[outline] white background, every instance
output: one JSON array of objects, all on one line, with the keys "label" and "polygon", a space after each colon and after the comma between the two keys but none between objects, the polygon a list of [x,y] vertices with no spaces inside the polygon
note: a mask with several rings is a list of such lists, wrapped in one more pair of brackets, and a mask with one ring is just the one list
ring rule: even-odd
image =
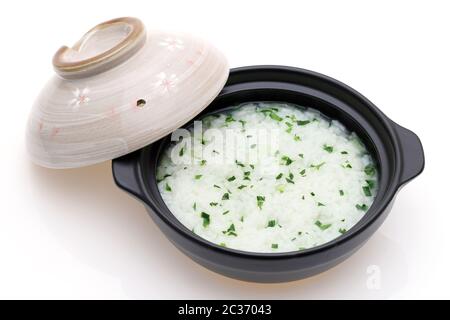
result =
[{"label": "white background", "polygon": [[[449,101],[450,81],[450,9],[447,1],[229,1],[82,1],[16,1],[1,1],[0,37],[1,139],[0,193],[0,298],[288,298],[299,299],[322,298],[450,298],[450,231]],[[111,175],[110,162],[82,169],[54,171],[33,166],[27,157],[24,142],[25,123],[34,99],[47,79],[52,75],[51,56],[62,45],[71,45],[94,24],[120,16],[137,16],[149,27],[189,32],[210,40],[226,54],[232,67],[259,64],[280,64],[300,67],[324,73],[348,84],[365,95],[395,121],[417,133],[423,142],[426,156],[426,168],[423,174],[401,190],[390,216],[376,234],[360,251],[338,267],[313,278],[286,284],[266,285],[246,283],[222,277],[200,267],[175,249],[163,236],[139,203],[115,187]],[[381,287],[376,291],[366,285],[372,265],[380,270]]]}]

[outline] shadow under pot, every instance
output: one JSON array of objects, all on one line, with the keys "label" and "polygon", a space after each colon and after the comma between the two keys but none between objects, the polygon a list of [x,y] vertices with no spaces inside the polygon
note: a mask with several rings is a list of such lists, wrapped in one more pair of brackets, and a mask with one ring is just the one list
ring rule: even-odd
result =
[{"label": "shadow under pot", "polygon": [[398,190],[409,181],[421,173],[424,167],[424,156],[421,142],[414,133],[396,124],[363,96],[346,85],[326,76],[302,69],[274,66],[255,66],[233,69],[223,90],[217,97],[196,119],[209,113],[246,102],[265,101],[284,102],[316,109],[331,119],[336,119],[358,135],[372,155],[377,165],[379,190],[373,203],[361,220],[343,235],[325,244],[301,251],[280,253],[258,253],[236,250],[220,246],[201,238],[183,225],[170,211],[163,200],[157,186],[156,171],[161,154],[170,142],[170,135],[135,152],[113,160],[113,175],[117,185],[143,202],[149,214],[169,240],[180,250],[195,261],[208,269],[232,278],[248,281],[268,283],[292,281],[318,274],[338,264],[350,256],[364,244],[379,227],[389,213]]}]

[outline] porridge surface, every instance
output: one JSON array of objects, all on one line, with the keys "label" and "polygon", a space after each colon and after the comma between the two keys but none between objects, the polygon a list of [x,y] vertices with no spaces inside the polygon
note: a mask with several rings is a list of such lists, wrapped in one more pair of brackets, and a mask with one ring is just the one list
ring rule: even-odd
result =
[{"label": "porridge surface", "polygon": [[202,130],[190,129],[191,136],[170,145],[164,153],[158,166],[158,187],[167,206],[182,224],[201,237],[222,246],[252,252],[285,252],[302,250],[326,243],[342,235],[360,220],[373,202],[377,191],[377,174],[373,160],[365,147],[354,133],[348,132],[344,126],[337,121],[328,119],[315,110],[283,103],[267,102],[256,102],[243,104],[224,112],[202,118]]}]

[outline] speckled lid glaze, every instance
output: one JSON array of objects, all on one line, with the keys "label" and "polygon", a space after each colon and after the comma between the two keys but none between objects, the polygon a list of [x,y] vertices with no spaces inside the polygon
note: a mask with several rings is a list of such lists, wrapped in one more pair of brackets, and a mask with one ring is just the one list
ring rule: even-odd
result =
[{"label": "speckled lid glaze", "polygon": [[146,31],[141,21],[135,18],[119,18],[98,25],[89,31],[71,48],[63,47],[57,51],[53,59],[53,65],[56,72],[43,89],[34,104],[27,126],[27,147],[32,160],[39,165],[51,168],[71,168],[85,166],[116,158],[141,148],[168,134],[193,118],[200,112],[219,94],[227,79],[229,71],[225,57],[208,43],[189,35],[150,30]]}]

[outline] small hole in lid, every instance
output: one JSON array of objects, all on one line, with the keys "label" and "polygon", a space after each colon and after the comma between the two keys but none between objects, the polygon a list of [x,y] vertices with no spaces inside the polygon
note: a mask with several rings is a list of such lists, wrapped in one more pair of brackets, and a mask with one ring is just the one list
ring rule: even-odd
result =
[{"label": "small hole in lid", "polygon": [[146,100],[142,99],[138,99],[140,100],[137,100],[136,105],[137,107],[141,108],[145,106],[146,104]]}]

